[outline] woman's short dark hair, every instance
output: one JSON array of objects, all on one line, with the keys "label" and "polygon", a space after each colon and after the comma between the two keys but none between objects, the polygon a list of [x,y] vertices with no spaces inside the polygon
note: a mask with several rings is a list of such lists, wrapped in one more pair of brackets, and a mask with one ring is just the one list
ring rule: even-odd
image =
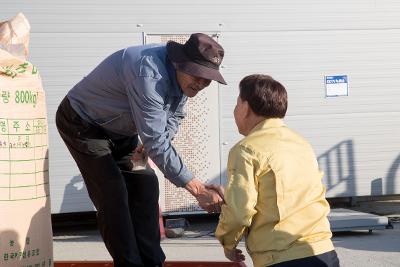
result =
[{"label": "woman's short dark hair", "polygon": [[255,114],[269,118],[282,118],[285,116],[287,109],[287,94],[286,90],[282,84],[272,78],[271,76],[259,74],[254,74],[245,77],[241,81],[239,85],[240,91],[240,96],[243,101],[247,101],[252,110]]}]

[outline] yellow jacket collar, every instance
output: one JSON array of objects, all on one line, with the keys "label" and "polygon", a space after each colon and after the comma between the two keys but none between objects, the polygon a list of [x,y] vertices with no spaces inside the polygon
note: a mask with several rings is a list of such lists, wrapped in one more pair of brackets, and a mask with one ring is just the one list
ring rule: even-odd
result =
[{"label": "yellow jacket collar", "polygon": [[268,118],[270,119],[266,119],[257,124],[249,133],[250,134],[258,130],[263,129],[272,128],[276,128],[280,127],[285,126],[285,125],[282,119],[278,118]]}]

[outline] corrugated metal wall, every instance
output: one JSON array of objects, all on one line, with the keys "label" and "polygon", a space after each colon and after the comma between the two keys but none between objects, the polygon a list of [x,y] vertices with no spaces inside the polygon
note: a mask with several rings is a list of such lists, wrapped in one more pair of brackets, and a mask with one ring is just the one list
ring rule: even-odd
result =
[{"label": "corrugated metal wall", "polygon": [[[400,75],[400,3],[396,1],[292,1],[203,1],[189,4],[185,1],[112,1],[19,1],[1,0],[0,20],[5,20],[22,11],[31,23],[31,60],[41,71],[48,102],[50,138],[50,166],[52,209],[53,213],[89,210],[93,209],[86,195],[79,172],[57,134],[54,125],[54,116],[57,105],[68,90],[106,56],[117,49],[142,42],[142,31],[151,34],[186,34],[194,32],[220,33],[219,40],[226,50],[223,70],[229,85],[220,87],[220,140],[221,162],[223,178],[228,150],[240,137],[236,132],[232,114],[236,99],[238,81],[249,73],[268,73],[285,84],[289,94],[289,108],[286,123],[301,133],[313,143],[321,167],[326,173],[325,179],[329,197],[389,194],[400,194],[400,92],[397,80]],[[349,96],[325,98],[324,75],[349,75]]]}]

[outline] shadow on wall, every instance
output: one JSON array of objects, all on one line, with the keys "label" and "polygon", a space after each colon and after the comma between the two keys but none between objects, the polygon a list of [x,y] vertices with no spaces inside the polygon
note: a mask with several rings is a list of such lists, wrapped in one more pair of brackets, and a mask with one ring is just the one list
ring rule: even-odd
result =
[{"label": "shadow on wall", "polygon": [[351,140],[346,140],[341,142],[322,154],[317,158],[320,168],[324,173],[323,181],[327,188],[327,197],[336,197],[355,196],[357,193],[355,182],[356,177],[354,156],[353,141]]},{"label": "shadow on wall", "polygon": [[95,211],[94,207],[90,199],[83,179],[80,173],[77,175],[72,177],[70,181],[66,186],[64,192],[64,197],[60,209],[60,213],[67,213],[73,211],[77,211],[78,208],[81,211]]},{"label": "shadow on wall", "polygon": [[400,153],[398,156],[392,164],[387,174],[386,181],[386,194],[395,194],[396,182],[396,177],[398,178],[400,174],[398,171],[399,171],[400,165]]},{"label": "shadow on wall", "polygon": [[400,167],[400,154],[394,161],[388,171],[385,180],[385,189],[383,183],[383,178],[378,178],[374,179],[371,183],[371,195],[376,196],[387,194],[388,195],[392,195],[397,193],[395,189],[397,188],[396,185],[396,179],[398,176],[398,171]]},{"label": "shadow on wall", "polygon": [[371,196],[378,196],[383,195],[383,179],[381,178],[377,178],[371,181]]},{"label": "shadow on wall", "polygon": [[[324,173],[323,181],[327,188],[327,195],[330,196],[329,193],[335,196],[353,196],[357,194],[355,183],[356,176],[353,144],[353,140],[348,140],[341,142],[322,154],[317,158],[319,167]],[[221,181],[224,186],[227,178],[226,168],[221,174]],[[219,177],[215,177],[212,181],[218,181]]]}]

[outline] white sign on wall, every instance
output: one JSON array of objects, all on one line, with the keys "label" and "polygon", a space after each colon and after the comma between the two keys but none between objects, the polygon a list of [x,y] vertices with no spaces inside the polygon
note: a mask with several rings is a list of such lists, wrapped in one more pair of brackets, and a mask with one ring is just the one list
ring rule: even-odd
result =
[{"label": "white sign on wall", "polygon": [[327,97],[340,96],[348,96],[348,79],[347,75],[337,75],[335,76],[325,76],[325,81],[326,95]]}]

